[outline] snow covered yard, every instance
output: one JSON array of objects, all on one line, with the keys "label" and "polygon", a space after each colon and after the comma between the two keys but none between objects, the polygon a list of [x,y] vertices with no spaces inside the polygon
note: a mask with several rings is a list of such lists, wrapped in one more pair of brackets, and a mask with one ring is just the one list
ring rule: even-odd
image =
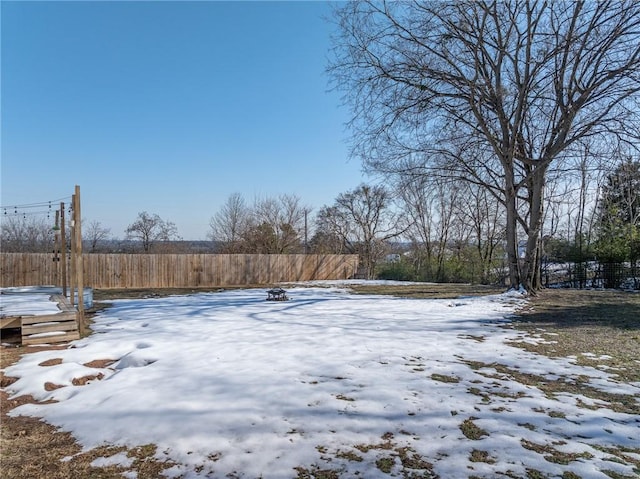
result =
[{"label": "snow covered yard", "polygon": [[[571,359],[551,359],[506,344],[516,341],[543,341],[503,326],[524,300],[516,294],[449,300],[418,300],[354,294],[336,286],[288,289],[291,302],[267,302],[264,289],[120,301],[96,315],[93,336],[73,343],[70,349],[32,353],[4,371],[6,375],[21,378],[7,388],[14,397],[31,393],[38,401],[55,400],[47,404],[26,404],[10,411],[12,415],[35,415],[73,434],[86,449],[107,445],[134,447],[156,444],[156,459],[167,462],[165,476],[190,478],[397,477],[549,477],[580,478],[637,477],[640,472],[640,418],[628,411],[621,412],[608,401],[570,393],[551,394],[520,377],[536,377],[542,382],[584,382],[591,388],[640,406],[640,384],[627,384],[595,368],[576,365]],[[96,466],[119,464],[124,477],[137,477],[130,458],[123,452],[96,460]]]}]

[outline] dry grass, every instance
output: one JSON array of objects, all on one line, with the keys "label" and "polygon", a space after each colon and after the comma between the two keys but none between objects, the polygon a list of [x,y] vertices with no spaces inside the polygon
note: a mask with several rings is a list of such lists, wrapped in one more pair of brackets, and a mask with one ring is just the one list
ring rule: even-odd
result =
[{"label": "dry grass", "polygon": [[460,425],[460,429],[467,439],[472,440],[479,440],[483,437],[489,435],[486,431],[478,427],[473,421],[478,418],[472,417],[464,420]]},{"label": "dry grass", "polygon": [[[539,344],[517,343],[519,347],[538,353],[554,357],[575,356],[578,363],[597,367],[616,368],[606,370],[618,374],[621,381],[640,381],[640,294],[600,291],[546,290],[534,298],[512,326],[534,335],[542,335],[547,341]],[[1,406],[1,450],[0,463],[1,477],[16,479],[66,479],[70,478],[121,479],[124,469],[116,466],[98,468],[90,465],[94,459],[124,452],[133,459],[133,466],[126,469],[136,471],[138,479],[155,479],[171,464],[154,459],[155,445],[149,445],[130,449],[105,447],[83,452],[72,436],[34,418],[7,416],[7,412],[21,404],[34,401],[29,396],[8,400],[6,392],[0,392]],[[392,459],[401,463],[404,477],[432,477],[431,464],[410,450],[394,445],[393,436],[384,436],[379,444],[358,445],[351,451],[338,451],[335,456],[357,461],[362,460],[360,454],[372,449],[390,453],[377,466],[382,472],[389,467]],[[415,298],[447,298],[498,293],[499,289],[482,286],[456,285],[409,285],[405,286],[353,286],[356,292],[366,294],[386,294]],[[126,297],[136,298],[174,294],[189,294],[201,291],[190,289],[155,291],[141,290],[115,291],[94,291],[94,298],[97,302]],[[33,352],[46,347],[1,347],[0,365],[3,369],[17,361],[22,354]],[[310,470],[302,467],[291,473],[299,478],[341,478],[340,471],[313,466]],[[588,397],[597,394],[585,384],[547,383],[548,395],[572,387]],[[541,379],[533,376],[517,376],[517,371],[502,369],[500,373],[509,374],[525,384],[542,384]],[[475,428],[472,419],[461,422],[461,429],[473,439],[482,436],[482,431]],[[544,450],[545,459],[555,463],[574,459],[561,456],[554,450]],[[486,452],[478,450],[473,452],[473,461],[492,463]],[[583,354],[609,355],[611,359],[595,361]],[[631,412],[632,404],[619,404],[619,410]],[[12,379],[0,374],[3,387],[9,385]],[[625,453],[623,448],[607,451],[613,455]],[[434,378],[441,381],[455,381],[456,377],[442,377]],[[538,477],[538,471],[531,470],[528,477]],[[528,448],[539,447],[533,443],[527,443]],[[8,339],[3,332],[3,342]]]},{"label": "dry grass", "polygon": [[586,290],[544,290],[530,301],[529,305],[519,316],[513,326],[534,335],[540,335],[546,340],[540,344],[516,343],[521,348],[551,357],[575,357],[577,364],[602,368],[608,372],[617,374],[621,381],[630,382],[640,382],[640,293],[616,291]]},{"label": "dry grass", "polygon": [[451,299],[463,296],[479,296],[493,294],[498,294],[504,292],[504,288],[493,286],[450,283],[443,284],[427,283],[417,283],[419,284],[397,285],[349,285],[350,289],[359,294],[380,294],[411,298],[438,299]]}]

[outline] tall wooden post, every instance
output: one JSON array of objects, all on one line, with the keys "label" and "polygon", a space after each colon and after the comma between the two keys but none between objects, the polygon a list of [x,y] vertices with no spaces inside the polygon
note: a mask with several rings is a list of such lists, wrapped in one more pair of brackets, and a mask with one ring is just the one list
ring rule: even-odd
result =
[{"label": "tall wooden post", "polygon": [[306,207],[304,210],[304,254],[307,255],[308,253],[308,210]]},{"label": "tall wooden post", "polygon": [[80,192],[80,186],[76,185],[75,188],[75,193],[73,196],[75,203],[73,211],[74,215],[74,226],[76,265],[76,281],[78,298],[77,301],[77,307],[79,316],[78,320],[79,324],[79,332],[81,336],[84,334],[85,327],[84,322],[84,291],[83,293],[84,282],[82,248],[81,219]]},{"label": "tall wooden post", "polygon": [[67,250],[66,239],[65,210],[65,206],[64,202],[60,202],[60,226],[61,248],[62,252],[61,267],[61,276],[62,288],[63,296],[66,297],[67,293]]},{"label": "tall wooden post", "polygon": [[75,299],[76,277],[76,265],[75,242],[76,238],[75,233],[75,195],[72,195],[71,204],[71,208],[72,212],[70,226],[70,270],[69,275],[70,303],[75,306]]},{"label": "tall wooden post", "polygon": [[59,221],[60,215],[60,211],[55,211],[55,223],[53,228],[54,234],[54,248],[53,252],[54,274],[54,285],[58,286],[60,282],[60,242],[60,225]]}]

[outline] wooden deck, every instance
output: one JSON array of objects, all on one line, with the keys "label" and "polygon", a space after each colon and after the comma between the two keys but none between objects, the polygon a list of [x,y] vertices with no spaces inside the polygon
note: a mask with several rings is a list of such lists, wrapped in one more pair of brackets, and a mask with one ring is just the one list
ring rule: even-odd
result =
[{"label": "wooden deck", "polygon": [[38,315],[7,316],[0,318],[0,329],[17,328],[21,328],[22,345],[32,345],[65,342],[79,339],[77,311],[69,302],[68,299],[61,295],[52,295],[51,300],[57,302],[61,312],[52,314]]}]

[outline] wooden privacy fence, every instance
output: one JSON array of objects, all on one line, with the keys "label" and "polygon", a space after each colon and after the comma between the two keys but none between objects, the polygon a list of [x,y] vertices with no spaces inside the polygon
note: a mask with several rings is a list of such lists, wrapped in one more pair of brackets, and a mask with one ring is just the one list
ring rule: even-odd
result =
[{"label": "wooden privacy fence", "polygon": [[[358,255],[305,255],[301,254],[285,255],[221,254],[95,254],[83,254],[84,285],[98,289],[151,288],[178,288],[226,286],[317,280],[348,279],[355,275],[358,263]],[[60,262],[54,262],[51,254],[41,253],[1,253],[0,286],[58,285],[60,281],[59,274]]]}]

